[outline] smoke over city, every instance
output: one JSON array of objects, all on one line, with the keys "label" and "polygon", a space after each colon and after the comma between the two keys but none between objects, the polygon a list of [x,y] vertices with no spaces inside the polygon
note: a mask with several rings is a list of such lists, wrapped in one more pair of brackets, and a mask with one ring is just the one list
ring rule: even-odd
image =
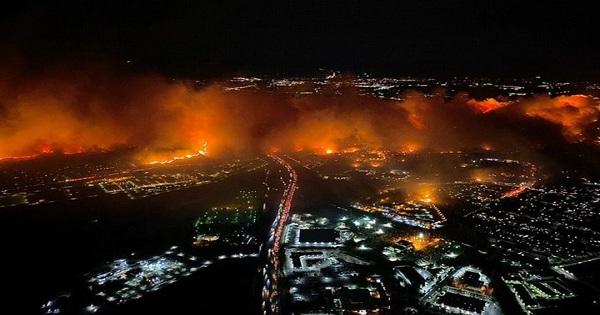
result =
[{"label": "smoke over city", "polygon": [[400,100],[387,100],[367,95],[340,81],[325,87],[319,94],[301,95],[289,90],[268,89],[231,91],[216,83],[198,87],[158,76],[117,74],[100,67],[94,71],[73,71],[55,70],[29,75],[6,68],[0,72],[0,157],[21,157],[53,152],[72,153],[128,147],[136,149],[138,161],[148,162],[201,153],[211,156],[235,153],[311,150],[320,153],[328,153],[362,147],[411,151],[427,149],[440,150],[458,150],[469,148],[516,150],[549,143],[594,142],[597,138],[597,123],[600,113],[598,105],[591,96],[579,95],[550,97],[541,95],[514,99],[476,99],[462,92],[448,97],[443,89],[431,94],[407,90]]}]

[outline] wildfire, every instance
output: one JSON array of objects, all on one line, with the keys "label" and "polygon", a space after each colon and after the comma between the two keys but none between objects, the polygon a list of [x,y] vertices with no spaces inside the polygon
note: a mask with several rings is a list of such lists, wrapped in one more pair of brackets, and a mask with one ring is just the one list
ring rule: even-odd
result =
[{"label": "wildfire", "polygon": [[150,165],[159,164],[170,164],[177,161],[203,156],[207,156],[208,152],[207,148],[208,144],[209,143],[205,142],[202,148],[198,150],[194,153],[192,153],[181,155],[172,156],[166,159],[160,160],[152,160],[146,163],[147,164],[152,164]]},{"label": "wildfire", "polygon": [[418,144],[414,143],[407,143],[409,144],[405,144],[400,147],[400,152],[406,154],[412,154],[416,152],[420,149],[420,146]]},{"label": "wildfire", "polygon": [[[307,151],[326,155],[383,149],[411,154],[421,150],[459,151],[467,147],[482,147],[499,151],[527,142],[527,137],[536,134],[546,136],[551,142],[554,130],[514,130],[514,120],[528,126],[528,120],[540,120],[559,126],[566,141],[575,142],[598,139],[597,125],[600,115],[597,101],[588,95],[532,96],[513,100],[493,99],[475,100],[464,94],[453,98],[442,95],[430,97],[416,91],[404,93],[402,101],[386,100],[364,94],[355,89],[333,97],[323,94],[294,96],[276,91],[226,91],[217,84],[201,88],[184,83],[168,81],[158,76],[117,75],[113,73],[97,73],[93,79],[83,79],[76,73],[61,68],[60,75],[49,73],[29,78],[25,71],[14,79],[0,81],[0,159],[34,158],[42,154],[72,154],[123,147],[134,148],[145,153],[140,160],[146,163],[163,164],[206,154],[201,141],[208,140],[211,144],[211,156],[234,153],[279,152]],[[543,123],[531,128],[548,128]],[[496,111],[498,115],[480,115]]]},{"label": "wildfire", "polygon": [[409,191],[409,195],[412,199],[425,204],[435,204],[437,201],[436,194],[437,190],[435,184],[426,183],[428,184],[422,184],[417,186],[416,191],[410,192]]},{"label": "wildfire", "polygon": [[349,147],[342,150],[343,153],[354,153],[360,151],[360,148],[355,146],[351,146],[353,147]]},{"label": "wildfire", "polygon": [[488,171],[490,170],[482,169],[476,169],[472,171],[471,176],[471,180],[480,183],[488,182],[492,181],[492,174]]},{"label": "wildfire", "polygon": [[585,138],[584,133],[586,127],[593,124],[598,121],[600,112],[598,106],[594,101],[592,97],[584,95],[564,95],[553,98],[545,97],[541,97],[529,100],[525,103],[525,115],[543,119],[561,126],[563,135],[571,142],[580,142]]},{"label": "wildfire", "polygon": [[43,154],[50,154],[54,153],[54,150],[51,146],[45,145],[40,148],[40,153]]},{"label": "wildfire", "polygon": [[0,161],[9,160],[28,160],[37,158],[41,156],[41,154],[32,154],[32,155],[14,156],[10,156],[0,157]]},{"label": "wildfire", "polygon": [[523,193],[531,187],[528,185],[521,185],[518,187],[508,191],[503,194],[502,198],[513,198],[518,196]]},{"label": "wildfire", "polygon": [[188,154],[181,156],[174,156],[168,159],[164,160],[157,160],[149,162],[148,164],[168,164],[181,160],[190,159],[196,157],[202,156],[206,155],[201,152],[203,151],[198,151],[198,153],[194,154]]},{"label": "wildfire", "polygon": [[507,102],[499,101],[493,98],[487,98],[487,99],[480,101],[473,99],[467,101],[467,104],[473,108],[475,110],[483,114],[485,114],[496,110],[504,107],[510,104],[510,102]]}]

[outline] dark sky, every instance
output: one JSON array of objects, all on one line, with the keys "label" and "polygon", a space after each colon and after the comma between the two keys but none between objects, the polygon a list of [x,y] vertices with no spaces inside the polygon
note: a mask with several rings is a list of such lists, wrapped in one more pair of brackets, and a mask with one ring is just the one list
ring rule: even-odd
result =
[{"label": "dark sky", "polygon": [[404,0],[389,1],[363,0],[280,1],[275,4],[256,1],[141,1],[30,1],[2,9],[0,47],[36,65],[77,62],[84,59],[109,60],[116,63],[131,58],[137,68],[171,74],[192,75],[239,72],[307,73],[320,67],[355,72],[367,71],[386,74],[447,76],[452,75],[525,76],[538,74],[569,78],[600,78],[599,46],[600,14],[590,5],[573,1],[556,2],[548,1],[448,1]]}]

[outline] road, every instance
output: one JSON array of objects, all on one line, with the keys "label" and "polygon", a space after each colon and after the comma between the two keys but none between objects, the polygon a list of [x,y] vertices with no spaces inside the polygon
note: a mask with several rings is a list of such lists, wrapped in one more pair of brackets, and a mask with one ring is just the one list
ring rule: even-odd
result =
[{"label": "road", "polygon": [[262,304],[263,314],[276,314],[280,313],[280,308],[278,286],[280,272],[281,244],[286,225],[289,218],[292,207],[292,203],[297,186],[298,178],[296,171],[288,162],[276,155],[268,156],[288,171],[289,179],[282,195],[282,198],[278,208],[277,214],[274,220],[269,233],[269,238],[265,244],[267,253],[267,261],[263,269],[263,277]]}]

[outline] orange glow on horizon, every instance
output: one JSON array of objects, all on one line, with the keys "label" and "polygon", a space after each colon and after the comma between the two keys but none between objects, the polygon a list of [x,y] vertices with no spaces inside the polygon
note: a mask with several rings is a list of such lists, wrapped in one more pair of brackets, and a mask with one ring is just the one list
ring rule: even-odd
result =
[{"label": "orange glow on horizon", "polygon": [[[216,83],[201,87],[156,76],[118,75],[107,70],[87,79],[67,70],[31,77],[24,73],[14,80],[0,79],[0,158],[32,158],[46,154],[73,154],[131,148],[139,161],[157,163],[208,154],[201,148],[205,140],[211,144],[211,157],[237,154],[305,151],[318,154],[352,153],[385,149],[410,154],[425,150],[440,151],[478,147],[500,151],[517,145],[524,150],[534,150],[525,147],[529,130],[508,132],[502,127],[510,124],[489,124],[491,119],[518,120],[539,120],[559,127],[564,139],[569,142],[593,141],[598,139],[598,132],[595,128],[600,117],[597,101],[589,95],[531,96],[513,100],[495,99],[475,100],[466,95],[451,97],[445,95],[431,96],[415,91],[405,91],[401,100],[390,100],[366,95],[357,89],[350,89],[341,95],[331,96],[326,93],[299,96],[293,93],[273,91],[227,91]],[[492,112],[498,115],[481,115]],[[554,128],[547,137],[553,136]]]},{"label": "orange glow on horizon", "polygon": [[168,150],[161,152],[156,152],[144,153],[137,158],[144,164],[170,164],[177,161],[189,159],[202,156],[208,156],[208,144],[209,143],[205,142],[201,149],[195,151],[179,150]]},{"label": "orange glow on horizon", "polygon": [[592,97],[584,95],[563,95],[552,98],[543,96],[526,101],[525,114],[530,117],[540,118],[553,123],[560,125],[564,136],[569,142],[579,142],[585,139],[584,132],[585,127],[598,121],[599,117],[599,105],[595,103]]}]

